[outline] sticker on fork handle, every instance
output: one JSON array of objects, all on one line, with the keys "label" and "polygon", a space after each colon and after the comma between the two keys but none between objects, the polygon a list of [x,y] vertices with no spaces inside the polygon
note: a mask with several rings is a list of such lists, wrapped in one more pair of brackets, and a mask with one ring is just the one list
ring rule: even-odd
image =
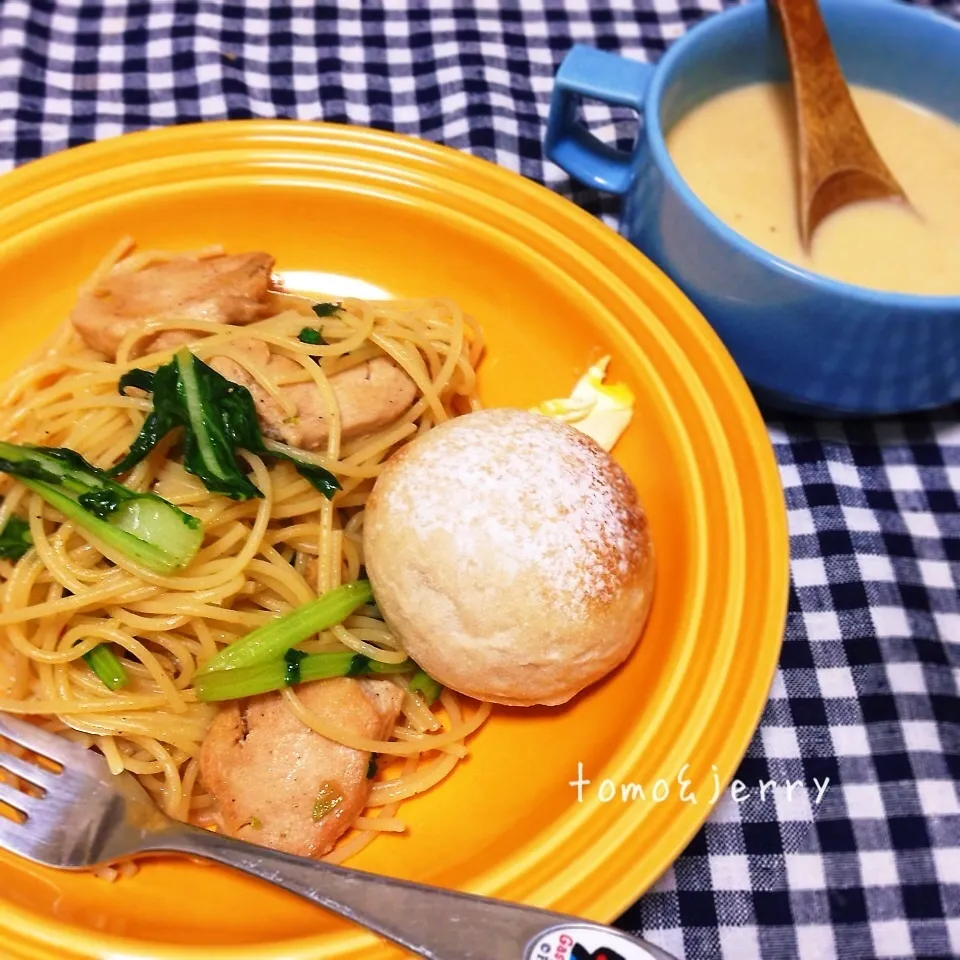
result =
[{"label": "sticker on fork handle", "polygon": [[656,956],[644,948],[634,940],[615,930],[570,924],[551,928],[541,933],[528,947],[523,960],[657,960]]}]

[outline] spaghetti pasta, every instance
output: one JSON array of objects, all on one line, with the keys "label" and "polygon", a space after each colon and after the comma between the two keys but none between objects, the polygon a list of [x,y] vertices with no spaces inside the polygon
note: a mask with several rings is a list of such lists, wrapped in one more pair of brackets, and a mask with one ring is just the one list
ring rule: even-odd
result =
[{"label": "spaghetti pasta", "polygon": [[[347,299],[324,320],[317,345],[297,339],[304,325],[318,325],[310,300],[278,290],[270,293],[270,315],[241,327],[205,320],[154,319],[123,336],[113,361],[87,346],[67,322],[0,391],[0,438],[18,443],[71,448],[97,467],[110,468],[129,449],[152,405],[148,398],[118,393],[118,377],[135,367],[156,368],[172,354],[150,346],[163,332],[188,330],[191,352],[203,361],[226,356],[291,416],[283,386],[312,383],[332,415],[324,448],[296,453],[299,458],[334,472],[342,489],[329,501],[288,462],[245,450],[240,455],[263,498],[238,501],[211,492],[181,465],[174,436],[166,438],[122,480],[128,488],[157,494],[203,522],[204,542],[185,571],[163,575],[123,556],[104,557],[95,539],[13,478],[0,478],[0,526],[16,513],[27,518],[34,546],[16,561],[0,560],[0,710],[30,715],[44,726],[103,753],[112,771],[134,773],[169,816],[208,826],[216,823],[215,803],[200,784],[198,756],[216,708],[200,701],[191,683],[197,668],[234,639],[340,585],[362,578],[362,532],[365,501],[385,460],[405,442],[452,416],[478,408],[475,371],[484,347],[477,323],[446,300],[374,301]],[[384,740],[358,737],[306,709],[293,687],[282,691],[287,706],[303,723],[334,742],[398,759],[373,783],[368,809],[327,858],[340,863],[382,832],[403,830],[397,805],[446,778],[467,753],[464,740],[486,720],[491,707],[465,701],[447,690],[433,707],[406,689],[397,728]],[[390,357],[417,386],[414,404],[397,420],[364,436],[344,438],[329,378],[378,357]],[[300,645],[306,654],[348,650],[387,664],[404,662],[405,652],[372,605]],[[133,251],[132,242],[122,241],[83,287],[95,294],[107,277],[133,273],[184,254]],[[111,692],[81,658],[100,642],[122,653],[129,684]],[[238,347],[239,339],[259,341],[295,365],[278,378]],[[190,254],[197,261],[222,253],[218,247]],[[276,439],[267,446],[281,454],[291,449]]]}]

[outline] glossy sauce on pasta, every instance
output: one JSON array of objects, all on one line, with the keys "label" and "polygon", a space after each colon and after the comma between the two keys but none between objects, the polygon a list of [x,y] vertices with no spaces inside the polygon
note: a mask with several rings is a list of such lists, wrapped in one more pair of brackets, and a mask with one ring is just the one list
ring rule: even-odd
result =
[{"label": "glossy sauce on pasta", "polygon": [[[373,434],[344,441],[335,412],[325,449],[299,455],[334,472],[343,487],[330,502],[288,464],[241,452],[264,498],[237,502],[209,491],[170,453],[173,436],[123,478],[129,488],[156,493],[203,521],[205,537],[199,554],[186,570],[176,576],[161,576],[119,556],[108,562],[89,538],[39,497],[7,476],[0,477],[0,528],[13,513],[28,517],[34,547],[16,562],[0,561],[0,708],[38,718],[48,728],[101,750],[113,770],[134,772],[168,815],[207,826],[215,821],[214,801],[198,783],[198,751],[216,708],[198,701],[190,684],[197,667],[223,647],[259,625],[361,575],[364,504],[383,463],[402,443],[454,415],[477,408],[475,369],[484,347],[480,327],[449,301],[344,301],[337,315],[323,319],[325,343],[312,345],[297,339],[304,324],[316,321],[309,299],[275,293],[272,315],[242,328],[202,321],[159,323],[156,330],[191,328],[199,337],[189,348],[201,360],[229,347],[232,337],[259,338],[301,365],[300,379],[328,392],[330,375],[375,357],[390,356],[417,385],[417,400],[401,418]],[[169,353],[131,358],[132,337],[121,343],[115,363],[85,346],[68,322],[0,392],[0,437],[14,442],[69,447],[100,468],[116,463],[135,437],[152,405],[148,397],[118,394],[118,376],[132,367],[152,368],[169,360]],[[490,710],[445,691],[433,708],[408,690],[392,736],[359,743],[304,707],[293,688],[282,693],[293,714],[324,737],[384,756],[365,814],[327,858],[338,862],[354,854],[381,831],[404,829],[396,816],[398,804],[443,779],[467,753],[463,740],[483,723]],[[308,653],[347,649],[384,662],[402,662],[407,654],[372,606],[301,646]],[[125,652],[130,685],[111,692],[79,658],[95,642],[112,643]],[[90,284],[121,262],[124,270],[137,270],[170,254],[132,254],[124,244],[105,263]]]}]

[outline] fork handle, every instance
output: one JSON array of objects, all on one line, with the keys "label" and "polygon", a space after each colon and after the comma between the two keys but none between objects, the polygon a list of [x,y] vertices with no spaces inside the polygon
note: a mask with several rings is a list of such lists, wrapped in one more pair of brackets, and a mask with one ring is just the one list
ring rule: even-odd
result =
[{"label": "fork handle", "polygon": [[214,861],[272,883],[380,934],[419,956],[433,960],[587,960],[673,960],[670,956],[655,946],[614,929],[545,910],[366,873],[263,848],[197,828],[179,824],[153,839],[152,850],[181,852]]}]

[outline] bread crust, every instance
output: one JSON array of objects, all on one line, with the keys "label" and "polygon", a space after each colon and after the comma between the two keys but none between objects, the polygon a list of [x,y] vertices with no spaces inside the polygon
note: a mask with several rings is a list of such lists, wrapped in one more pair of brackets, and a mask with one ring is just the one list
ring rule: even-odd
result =
[{"label": "bread crust", "polygon": [[636,645],[648,615],[653,594],[655,563],[647,518],[633,485],[620,466],[592,440],[566,424],[520,410],[494,409],[461,416],[417,438],[387,462],[368,501],[364,525],[364,558],[380,611],[411,657],[444,685],[477,699],[512,705],[562,704],[619,665]]}]

